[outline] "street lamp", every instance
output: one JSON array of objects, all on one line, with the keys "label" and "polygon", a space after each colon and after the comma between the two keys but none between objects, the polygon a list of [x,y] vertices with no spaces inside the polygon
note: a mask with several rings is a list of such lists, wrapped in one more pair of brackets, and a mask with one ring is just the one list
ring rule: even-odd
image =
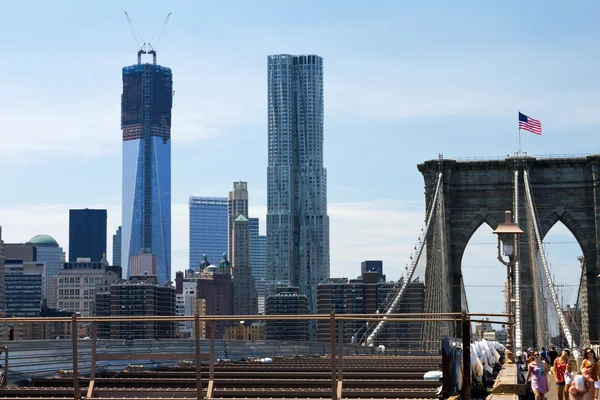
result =
[{"label": "street lamp", "polygon": [[[511,300],[512,286],[512,268],[519,259],[520,253],[520,245],[519,236],[524,233],[517,224],[512,222],[512,211],[505,211],[505,222],[500,224],[493,232],[498,238],[498,260],[507,267],[507,291],[506,310],[508,321],[506,329],[507,332],[505,362],[508,364],[514,362],[512,350],[512,327],[510,321],[512,312]],[[503,256],[507,256],[507,261],[504,260]]]}]

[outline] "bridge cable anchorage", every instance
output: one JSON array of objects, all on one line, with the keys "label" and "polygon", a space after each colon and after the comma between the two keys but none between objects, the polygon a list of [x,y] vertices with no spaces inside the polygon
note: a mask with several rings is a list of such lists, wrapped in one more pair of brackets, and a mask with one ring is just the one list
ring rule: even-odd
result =
[{"label": "bridge cable anchorage", "polygon": [[[515,306],[514,345],[516,351],[523,351],[522,338],[522,330],[521,307],[520,284],[521,286],[520,277],[520,263],[518,259],[514,266],[514,278],[515,282],[514,286]],[[513,191],[513,215],[515,224],[519,225],[519,170],[517,165],[514,172]],[[509,295],[509,305],[510,303],[510,293]]]},{"label": "bridge cable anchorage", "polygon": [[556,291],[552,281],[550,270],[547,261],[546,256],[543,250],[539,227],[533,204],[533,201],[527,168],[524,171],[524,182],[526,198],[529,215],[531,216],[536,242],[543,267],[547,285],[550,292],[553,304],[559,320],[560,325],[575,357],[579,359],[579,352],[577,349],[577,344],[575,343],[569,327],[568,326],[560,305]]},{"label": "bridge cable anchorage", "polygon": [[[438,175],[433,199],[430,205],[430,209],[426,219],[424,228],[421,231],[414,249],[410,257],[410,266],[405,276],[404,276],[400,287],[392,301],[386,308],[383,313],[387,315],[393,314],[399,304],[411,281],[421,255],[426,243],[426,238],[430,228],[436,208],[437,203],[443,176],[442,172],[439,172]],[[372,346],[386,322],[387,317],[385,316],[377,324],[366,340],[366,346]]]}]

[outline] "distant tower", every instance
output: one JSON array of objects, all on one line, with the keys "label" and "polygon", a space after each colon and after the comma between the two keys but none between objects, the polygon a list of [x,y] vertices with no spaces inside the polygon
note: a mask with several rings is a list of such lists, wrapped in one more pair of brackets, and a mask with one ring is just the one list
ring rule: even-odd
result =
[{"label": "distant tower", "polygon": [[107,210],[103,209],[70,209],[69,214],[69,262],[76,262],[78,258],[90,258],[92,262],[99,262],[106,252],[107,246]]},{"label": "distant tower", "polygon": [[230,191],[228,197],[228,255],[232,258],[233,250],[232,244],[233,236],[233,221],[240,215],[248,216],[248,197],[247,182],[238,181],[233,183],[233,191]]},{"label": "distant tower", "polygon": [[316,285],[328,278],[330,273],[329,232],[329,218],[327,214],[327,179],[323,161],[323,124],[324,120],[323,79],[323,59],[315,55],[298,55],[269,55],[268,60],[268,203],[267,211],[268,281],[269,294],[274,296],[276,287],[287,285],[297,286],[300,294],[307,296],[309,312],[316,312]]},{"label": "distant tower", "polygon": [[201,197],[191,196],[189,199],[189,268],[198,271],[203,255],[207,255],[208,259],[214,262],[221,259],[223,253],[227,253],[228,245],[228,199],[225,197]]},{"label": "distant tower", "polygon": [[259,218],[249,218],[250,242],[250,263],[252,270],[252,276],[254,277],[258,300],[258,312],[262,314],[265,310],[267,274],[267,239],[265,235],[260,235],[259,222]]},{"label": "distant tower", "polygon": [[41,263],[45,263],[45,276],[43,280],[45,281],[45,288],[43,289],[43,293],[50,294],[52,277],[56,277],[59,270],[63,268],[64,257],[63,248],[59,246],[55,239],[48,235],[41,234],[33,237],[29,242],[35,246],[36,250],[36,262]]},{"label": "distant tower", "polygon": [[122,259],[122,228],[120,225],[113,236],[112,252],[113,251],[112,257],[113,257],[112,261],[112,265],[120,266]]},{"label": "distant tower", "polygon": [[[163,284],[171,279],[171,116],[173,93],[171,69],[156,64],[156,51],[139,50],[137,64],[123,68],[123,86],[121,124],[123,137],[122,222],[122,247],[121,264],[125,273],[129,276],[129,257],[138,254],[143,249],[150,249],[158,258],[158,283]],[[141,63],[141,57],[143,53],[152,54],[154,63]]]},{"label": "distant tower", "polygon": [[255,287],[255,282],[252,276],[252,269],[250,263],[250,233],[248,220],[245,216],[240,214],[233,222],[232,237],[232,268],[234,296],[234,315],[258,315],[257,293]]}]

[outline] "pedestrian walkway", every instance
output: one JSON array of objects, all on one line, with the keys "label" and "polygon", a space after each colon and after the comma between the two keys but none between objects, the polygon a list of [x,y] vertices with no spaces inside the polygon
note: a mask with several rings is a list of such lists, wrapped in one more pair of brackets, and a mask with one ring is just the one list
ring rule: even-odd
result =
[{"label": "pedestrian walkway", "polygon": [[[521,392],[524,388],[524,386],[517,383],[517,367],[515,363],[511,365],[507,365],[500,371],[495,384],[491,391],[491,393],[487,398],[487,400],[518,400],[518,396],[517,393]],[[554,376],[549,372],[548,377],[549,392],[544,396],[548,400],[558,400],[557,390]]]},{"label": "pedestrian walkway", "polygon": [[557,388],[556,386],[555,379],[553,375],[549,373],[548,376],[549,391],[545,396],[547,400],[558,400]]}]

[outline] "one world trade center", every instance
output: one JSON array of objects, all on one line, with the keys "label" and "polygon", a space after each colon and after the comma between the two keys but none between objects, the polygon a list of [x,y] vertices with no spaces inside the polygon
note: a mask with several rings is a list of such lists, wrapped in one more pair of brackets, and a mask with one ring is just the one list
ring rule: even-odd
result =
[{"label": "one world trade center", "polygon": [[[157,274],[159,285],[171,280],[171,118],[173,93],[171,69],[156,64],[156,51],[143,49],[138,52],[138,64],[124,67],[122,71],[123,86],[121,114],[121,123],[123,143],[122,198],[122,270],[130,275],[130,257],[142,253],[153,253],[157,259]],[[152,62],[141,63],[142,54],[152,55]]]}]

